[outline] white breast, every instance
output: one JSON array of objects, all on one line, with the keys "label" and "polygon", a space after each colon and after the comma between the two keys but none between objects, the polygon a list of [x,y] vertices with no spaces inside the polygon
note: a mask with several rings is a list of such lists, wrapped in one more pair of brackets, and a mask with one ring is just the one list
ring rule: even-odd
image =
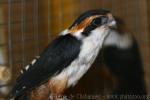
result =
[{"label": "white breast", "polygon": [[83,75],[85,74],[92,64],[97,56],[99,51],[102,46],[102,44],[104,40],[104,39],[107,35],[109,30],[103,29],[99,29],[99,28],[97,29],[93,31],[92,31],[91,35],[83,39],[82,42],[81,50],[77,59],[76,59],[65,69],[58,75],[55,78],[60,80],[61,78],[63,79],[62,77],[64,73],[67,73],[69,79],[68,80],[67,87],[74,86]]}]

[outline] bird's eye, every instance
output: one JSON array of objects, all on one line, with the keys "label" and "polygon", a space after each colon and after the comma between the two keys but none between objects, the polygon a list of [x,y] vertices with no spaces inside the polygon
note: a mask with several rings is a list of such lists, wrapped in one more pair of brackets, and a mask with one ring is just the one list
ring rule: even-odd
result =
[{"label": "bird's eye", "polygon": [[108,19],[107,17],[103,16],[96,18],[92,21],[92,25],[97,26],[99,26],[107,23]]}]

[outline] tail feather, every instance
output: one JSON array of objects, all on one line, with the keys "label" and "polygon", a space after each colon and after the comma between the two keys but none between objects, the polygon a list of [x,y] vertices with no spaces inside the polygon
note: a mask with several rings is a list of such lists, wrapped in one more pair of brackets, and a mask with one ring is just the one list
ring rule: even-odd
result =
[{"label": "tail feather", "polygon": [[30,98],[30,93],[29,92],[25,92],[24,94],[17,96],[13,96],[12,94],[8,96],[5,100],[29,100]]},{"label": "tail feather", "polygon": [[9,94],[9,96],[4,100],[29,100],[29,97],[30,93],[29,92],[24,90],[25,89],[18,91],[17,92],[15,86]]}]

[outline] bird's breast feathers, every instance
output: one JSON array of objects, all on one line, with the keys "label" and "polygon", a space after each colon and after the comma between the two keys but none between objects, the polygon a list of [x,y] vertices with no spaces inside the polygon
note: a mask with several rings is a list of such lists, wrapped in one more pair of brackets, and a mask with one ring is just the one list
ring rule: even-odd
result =
[{"label": "bird's breast feathers", "polygon": [[94,32],[88,37],[82,40],[82,43],[79,55],[70,65],[63,70],[62,71],[61,73],[52,78],[53,81],[54,79],[56,83],[57,79],[59,83],[60,79],[61,80],[67,79],[66,87],[68,87],[76,85],[76,84],[81,77],[85,74],[92,64],[96,58],[105,38],[108,34],[109,33],[108,31],[110,30],[105,30],[97,29],[91,32]]}]

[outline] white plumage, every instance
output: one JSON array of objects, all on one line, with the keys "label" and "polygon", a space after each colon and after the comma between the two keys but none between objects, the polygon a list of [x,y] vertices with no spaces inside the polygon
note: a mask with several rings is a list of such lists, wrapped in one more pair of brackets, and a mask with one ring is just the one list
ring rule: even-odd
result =
[{"label": "white plumage", "polygon": [[[63,80],[65,75],[66,75],[67,72],[68,79],[69,78],[67,83],[67,87],[68,87],[76,85],[76,84],[81,77],[86,73],[96,58],[100,49],[101,47],[102,49],[102,45],[105,38],[109,33],[109,29],[106,27],[102,27],[98,28],[92,31],[91,35],[88,37],[82,39],[82,43],[81,50],[77,59],[76,59],[65,69],[58,75],[52,78],[55,80]],[[75,35],[79,40],[82,32],[79,32],[81,33],[77,35],[76,36],[76,32]]]}]

